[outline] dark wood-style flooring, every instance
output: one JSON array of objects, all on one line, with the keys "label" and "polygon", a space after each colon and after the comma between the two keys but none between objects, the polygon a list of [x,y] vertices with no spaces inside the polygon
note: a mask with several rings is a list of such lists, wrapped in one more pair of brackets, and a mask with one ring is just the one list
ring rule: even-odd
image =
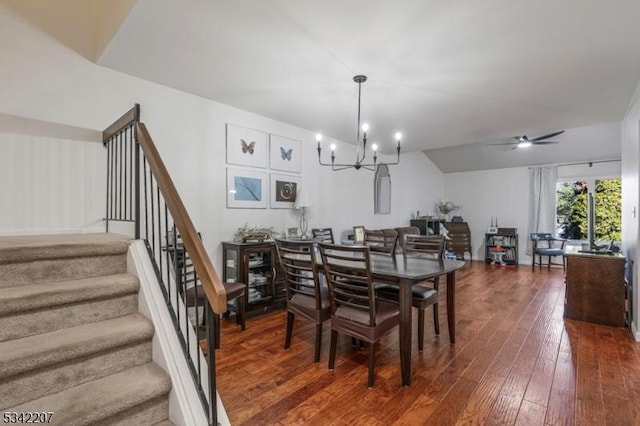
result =
[{"label": "dark wood-style flooring", "polygon": [[[376,347],[376,376],[374,389],[366,388],[368,347],[358,350],[345,335],[339,339],[335,371],[328,371],[329,322],[324,327],[321,363],[313,364],[314,327],[301,319],[296,321],[290,351],[283,350],[286,314],[283,309],[250,318],[244,333],[231,321],[223,321],[222,347],[217,353],[218,389],[232,424],[387,425],[391,424],[418,425],[640,425],[640,347],[628,330],[563,319],[564,278],[561,268],[531,272],[530,266],[502,267],[473,262],[457,273],[457,344],[450,344],[446,322],[446,303],[444,291],[440,296],[441,336],[434,335],[431,311],[428,310],[424,352],[419,354],[414,326],[411,387],[401,387],[397,331],[390,332]],[[414,324],[418,315],[414,309]]]}]

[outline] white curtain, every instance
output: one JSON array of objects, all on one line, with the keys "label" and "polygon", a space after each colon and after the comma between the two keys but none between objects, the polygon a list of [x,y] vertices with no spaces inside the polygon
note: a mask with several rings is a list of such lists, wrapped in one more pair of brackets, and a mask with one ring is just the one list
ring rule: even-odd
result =
[{"label": "white curtain", "polygon": [[[546,166],[544,167],[531,167],[529,170],[529,204],[528,225],[527,240],[529,237],[530,233],[542,232],[549,233],[554,233],[556,225],[556,188],[558,171],[556,166]],[[531,256],[531,244],[527,243],[526,253]]]}]

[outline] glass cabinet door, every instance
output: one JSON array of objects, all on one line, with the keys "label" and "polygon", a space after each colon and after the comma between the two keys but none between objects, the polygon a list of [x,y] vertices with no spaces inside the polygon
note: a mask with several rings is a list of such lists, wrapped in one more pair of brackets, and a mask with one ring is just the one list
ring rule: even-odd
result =
[{"label": "glass cabinet door", "polygon": [[237,249],[231,248],[226,248],[224,254],[225,263],[224,268],[225,268],[224,277],[226,278],[226,282],[229,283],[240,281],[239,270],[240,267],[239,262],[239,253]]},{"label": "glass cabinet door", "polygon": [[253,248],[246,251],[248,295],[247,295],[249,303],[261,302],[273,299],[273,264],[274,266],[273,251],[271,248]]}]

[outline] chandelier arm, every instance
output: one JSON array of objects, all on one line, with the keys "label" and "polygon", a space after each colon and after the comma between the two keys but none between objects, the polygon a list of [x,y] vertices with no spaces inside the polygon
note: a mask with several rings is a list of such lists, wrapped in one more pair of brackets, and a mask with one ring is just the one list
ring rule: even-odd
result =
[{"label": "chandelier arm", "polygon": [[[360,165],[360,163],[349,164],[345,163],[333,163],[335,162],[329,163],[324,163],[322,162],[320,154],[319,154],[318,158],[319,164],[323,166],[328,166],[337,167],[339,168],[334,170],[341,170],[347,168],[353,168]],[[363,165],[366,166],[368,165]]]},{"label": "chandelier arm", "polygon": [[335,164],[337,165],[332,165],[332,171],[339,171],[343,170],[350,169],[354,168],[354,165],[344,164]]}]

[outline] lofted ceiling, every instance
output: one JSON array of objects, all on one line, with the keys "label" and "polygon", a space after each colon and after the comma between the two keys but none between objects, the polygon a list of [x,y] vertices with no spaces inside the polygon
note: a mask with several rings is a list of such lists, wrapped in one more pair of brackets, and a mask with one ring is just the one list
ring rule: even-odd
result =
[{"label": "lofted ceiling", "polygon": [[[403,150],[425,152],[444,172],[620,157],[620,130],[616,124],[597,126],[597,137],[589,137],[584,129],[621,120],[640,77],[640,1],[585,1],[464,0],[453,2],[430,0],[352,0],[348,1],[270,0],[140,0],[136,2],[119,0],[117,11],[103,14],[109,25],[95,23],[102,36],[94,35],[92,49],[100,65],[317,132],[354,144],[356,135],[357,89],[352,76],[363,73],[370,79],[362,86],[362,118],[372,126],[369,135],[387,154],[393,151],[392,135],[398,130],[404,133]],[[568,131],[556,138],[558,144],[532,147],[525,152],[491,144],[525,134],[532,137],[564,129]],[[5,4],[55,4],[78,3],[82,0],[24,1],[0,0]],[[95,6],[91,11],[94,21],[102,19]],[[109,44],[104,34],[114,35]],[[101,0],[93,1],[108,10]]]}]

